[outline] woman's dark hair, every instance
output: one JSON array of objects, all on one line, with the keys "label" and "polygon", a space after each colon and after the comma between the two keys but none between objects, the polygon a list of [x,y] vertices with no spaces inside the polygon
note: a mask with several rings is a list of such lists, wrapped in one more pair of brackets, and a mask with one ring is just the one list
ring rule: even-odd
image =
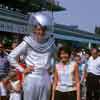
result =
[{"label": "woman's dark hair", "polygon": [[57,57],[60,58],[61,52],[63,51],[69,55],[70,58],[71,54],[71,50],[70,47],[64,46],[62,47],[60,47],[58,51]]},{"label": "woman's dark hair", "polygon": [[91,56],[91,54],[90,50],[88,50],[84,52],[90,56]]}]

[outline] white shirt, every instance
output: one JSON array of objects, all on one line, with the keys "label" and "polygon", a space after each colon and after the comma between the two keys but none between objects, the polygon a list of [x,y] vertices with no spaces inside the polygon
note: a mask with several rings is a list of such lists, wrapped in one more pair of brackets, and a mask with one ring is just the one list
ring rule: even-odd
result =
[{"label": "white shirt", "polygon": [[92,73],[96,75],[100,75],[100,57],[98,57],[95,59],[92,58],[94,57],[90,57],[90,58],[87,63],[87,68],[88,66],[87,71],[88,72]]},{"label": "white shirt", "polygon": [[13,92],[15,93],[11,93],[10,96],[9,100],[21,100],[21,93]]},{"label": "white shirt", "polygon": [[32,66],[34,66],[33,70],[34,68],[34,70],[43,69],[48,69],[51,59],[51,51],[48,51],[43,53],[39,53],[34,50],[24,41],[22,43],[9,54],[8,59],[11,65],[16,67],[19,71],[23,72],[24,69],[21,68],[19,64],[18,64],[16,60],[17,56],[23,53],[23,52],[27,52],[26,53],[24,60],[27,66],[27,67]]},{"label": "white shirt", "polygon": [[0,96],[6,96],[7,94],[7,92],[2,82],[0,82]]}]

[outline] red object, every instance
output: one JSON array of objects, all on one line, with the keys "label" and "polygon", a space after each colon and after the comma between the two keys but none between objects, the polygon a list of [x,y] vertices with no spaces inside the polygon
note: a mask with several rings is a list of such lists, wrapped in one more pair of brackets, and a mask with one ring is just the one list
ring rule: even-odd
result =
[{"label": "red object", "polygon": [[[17,77],[18,81],[19,79],[22,84],[23,81],[23,73],[22,73],[18,70],[16,68]],[[23,69],[27,68],[26,67],[26,65],[24,64],[20,64]]]}]

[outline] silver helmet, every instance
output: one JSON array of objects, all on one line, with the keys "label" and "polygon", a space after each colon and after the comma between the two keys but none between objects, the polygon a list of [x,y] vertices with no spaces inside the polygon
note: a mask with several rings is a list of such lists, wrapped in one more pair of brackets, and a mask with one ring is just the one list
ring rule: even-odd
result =
[{"label": "silver helmet", "polygon": [[33,26],[40,25],[43,27],[47,27],[48,30],[51,30],[52,26],[52,17],[49,16],[49,15],[42,13],[35,13],[37,14],[32,13],[29,19],[28,26],[31,30],[32,29],[35,27]]}]

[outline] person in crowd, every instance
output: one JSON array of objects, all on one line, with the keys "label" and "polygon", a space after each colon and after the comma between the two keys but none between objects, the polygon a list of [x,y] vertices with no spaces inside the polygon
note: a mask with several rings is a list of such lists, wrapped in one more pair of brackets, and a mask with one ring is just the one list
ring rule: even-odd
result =
[{"label": "person in crowd", "polygon": [[[14,68],[16,69],[11,69],[11,71],[9,73],[9,77],[10,77],[9,81],[10,89],[9,87],[10,96],[9,100],[23,100],[22,97],[23,99],[22,95],[23,97],[23,88],[22,90],[24,78],[24,73],[21,73],[18,69]],[[19,63],[21,68],[25,69],[26,65],[23,63],[23,59],[24,58],[20,59],[21,58],[17,59],[18,63]]]},{"label": "person in crowd", "polygon": [[86,80],[86,73],[85,72],[86,68],[86,64],[82,63],[81,58],[79,55],[76,55],[74,59],[78,65],[80,77],[80,85],[81,87],[80,88],[81,92],[80,90],[81,95],[81,99],[84,100],[85,100],[86,96],[86,84],[85,86]]},{"label": "person in crowd", "polygon": [[14,41],[14,43],[13,41],[10,48],[6,48],[6,52],[8,55],[11,51],[12,50],[17,47],[18,43]]},{"label": "person in crowd", "polygon": [[85,64],[84,62],[85,66],[85,69],[84,74],[85,72],[84,76],[85,74],[85,80],[87,76],[87,65],[88,61],[91,56],[91,54],[90,50],[86,50],[85,53]]},{"label": "person in crowd", "polygon": [[[10,94],[10,100],[16,100],[17,97],[18,100],[22,100],[23,98],[23,88],[22,87],[24,79],[24,73],[22,73],[13,66],[12,65],[10,70],[16,70],[17,77],[16,82],[11,81],[13,82],[10,83],[18,83],[19,86],[20,84],[20,91],[18,92],[15,91],[17,90],[10,89],[13,90],[13,94],[12,92],[8,93]],[[16,58],[17,62],[21,65],[19,66],[24,69],[26,65],[25,66],[24,59],[24,55],[22,54]],[[18,42],[16,41],[14,41],[11,46],[11,48],[10,52],[18,46]],[[16,84],[14,87],[16,87],[17,88]],[[14,98],[14,96],[15,96],[15,97]]]},{"label": "person in crowd", "polygon": [[73,62],[74,60],[74,58],[76,54],[76,51],[74,50],[72,50],[71,54],[71,58],[70,58]]},{"label": "person in crowd", "polygon": [[[3,83],[3,86],[7,91],[8,96],[6,100],[22,100],[21,97],[21,92],[20,94],[21,90],[21,83],[20,82],[22,81],[18,80],[18,77],[15,70],[10,70],[8,74],[4,79],[2,83]],[[1,87],[2,91],[4,91],[3,88],[2,89]],[[1,83],[0,86],[2,85]],[[1,98],[0,100],[2,100]],[[4,98],[4,100],[5,100],[5,99]]]},{"label": "person in crowd", "polygon": [[98,51],[98,56],[100,56],[100,48]]},{"label": "person in crowd", "polygon": [[[35,14],[31,14],[30,18],[29,19],[29,33],[31,29],[32,31],[29,36],[25,36],[21,44],[20,44],[9,54],[8,58],[11,65],[16,67],[19,71],[27,75],[25,75],[23,90],[24,92],[24,100],[48,100],[48,99],[50,92],[51,85],[50,84],[50,76],[48,72],[48,69],[53,69],[54,65],[51,66],[51,61],[54,62],[54,57],[53,53],[55,53],[55,40],[53,36],[52,37],[49,31],[48,33],[48,28],[51,27],[52,23],[52,18],[46,15],[46,14],[41,13],[37,13]],[[26,66],[26,68],[25,69],[21,68],[16,59],[16,58],[22,54],[23,52],[25,56],[24,59]]]},{"label": "person in crowd", "polygon": [[7,54],[5,52],[4,45],[1,41],[0,43],[0,98],[4,99],[5,100],[6,100],[7,96],[7,92],[5,87],[3,83],[4,78],[6,77],[9,71],[9,63],[7,59]]},{"label": "person in crowd", "polygon": [[92,48],[91,51],[91,56],[88,61],[87,64],[87,68],[88,66],[87,71],[87,83],[86,81],[87,89],[87,100],[100,100],[100,81],[99,83],[100,79],[100,56],[98,56],[98,49],[96,48]]},{"label": "person in crowd", "polygon": [[11,46],[11,50],[12,50],[17,47],[18,43],[17,42],[13,42]]},{"label": "person in crowd", "polygon": [[21,100],[21,91],[22,85],[21,87],[21,82],[22,81],[18,80],[18,76],[16,72],[17,71],[11,71],[9,74],[10,79],[9,80],[9,89],[10,95],[9,100]]},{"label": "person in crowd", "polygon": [[54,78],[53,89],[52,96],[52,100],[80,100],[80,82],[78,69],[78,65],[77,63],[70,60],[71,54],[71,52],[69,48],[65,47],[61,47],[58,52],[58,55],[59,61],[56,65]]},{"label": "person in crowd", "polygon": [[86,50],[85,54],[86,62],[88,61],[91,55],[90,50]]},{"label": "person in crowd", "polygon": [[6,89],[4,85],[4,82],[2,81],[0,81],[0,100],[7,100],[7,93]]},{"label": "person in crowd", "polygon": [[86,65],[83,63],[82,64],[81,57],[78,55],[76,55],[74,59],[78,65],[80,77],[80,82],[82,83],[85,79],[85,74],[84,76],[85,72],[84,74]]}]

